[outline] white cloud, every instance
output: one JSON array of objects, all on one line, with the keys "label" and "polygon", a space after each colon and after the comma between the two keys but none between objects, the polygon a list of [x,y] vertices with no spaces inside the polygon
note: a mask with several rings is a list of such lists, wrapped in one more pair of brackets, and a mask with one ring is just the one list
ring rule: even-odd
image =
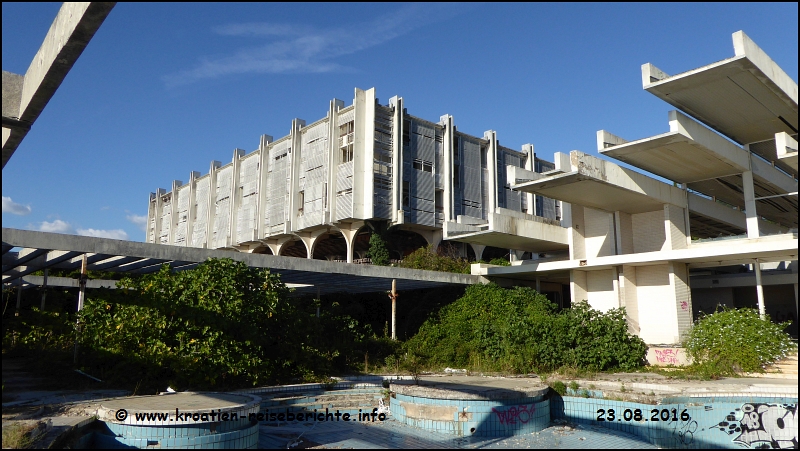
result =
[{"label": "white cloud", "polygon": [[239,49],[233,55],[214,57],[202,57],[195,67],[164,76],[163,81],[170,87],[204,79],[217,78],[225,75],[249,73],[316,73],[352,70],[334,61],[347,59],[339,58],[383,43],[432,22],[445,19],[457,13],[452,5],[409,4],[398,10],[364,23],[326,29],[287,24],[257,23],[228,24],[216,27],[211,31],[222,36],[238,36],[274,39],[274,41],[262,46]]},{"label": "white cloud", "polygon": [[128,221],[136,225],[141,231],[146,231],[147,219],[147,215],[140,215],[130,214],[125,217]]},{"label": "white cloud", "polygon": [[10,197],[2,196],[2,213],[9,213],[17,215],[25,215],[30,214],[32,210],[29,205],[24,205],[14,202]]},{"label": "white cloud", "polygon": [[43,221],[37,229],[43,232],[59,233],[66,234],[74,234],[74,230],[72,226],[68,223],[61,220],[57,219],[51,222]]},{"label": "white cloud", "polygon": [[115,239],[122,240],[128,240],[128,235],[125,231],[121,229],[107,230],[99,230],[89,228],[91,229],[77,229],[77,234],[83,236],[87,236],[94,237]]}]

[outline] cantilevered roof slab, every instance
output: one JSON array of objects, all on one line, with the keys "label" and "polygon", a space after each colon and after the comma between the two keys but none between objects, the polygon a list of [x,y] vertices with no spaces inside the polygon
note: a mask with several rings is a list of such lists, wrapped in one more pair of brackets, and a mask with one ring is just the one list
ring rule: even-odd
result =
[{"label": "cantilevered roof slab", "polygon": [[469,233],[465,233],[448,235],[445,239],[461,242],[495,247],[503,249],[512,249],[531,252],[542,252],[568,249],[568,243],[562,243],[531,238],[488,230]]},{"label": "cantilevered roof slab", "polygon": [[670,77],[649,63],[642,66],[643,85],[644,89],[687,113],[740,144],[746,144],[773,139],[775,133],[784,132],[795,134],[798,128],[797,83],[793,80],[741,31],[733,34],[735,57]]},{"label": "cantilevered roof slab", "polygon": [[[649,138],[628,142],[603,130],[598,131],[598,151],[602,154],[628,163],[652,173],[680,183],[686,183],[737,174],[750,170],[749,153],[678,111],[669,111],[669,132]],[[772,177],[790,179],[786,175],[777,171],[773,171]]]},{"label": "cantilevered roof slab", "polygon": [[562,201],[608,211],[620,211],[632,214],[660,210],[666,204],[672,204],[686,208],[686,199],[682,190],[636,172],[578,151],[571,151],[569,160],[574,171],[529,182],[513,185],[511,189],[538,194]]},{"label": "cantilevered roof slab", "polygon": [[493,214],[488,215],[487,223],[479,226],[447,221],[443,224],[443,239],[480,245],[534,252],[544,252],[568,249],[568,230],[560,225],[557,221],[503,208],[497,208]]},{"label": "cantilevered roof slab", "polygon": [[73,267],[76,263],[80,266],[84,253],[91,262],[87,268],[103,268],[107,270],[134,273],[146,273],[157,271],[164,263],[176,270],[189,269],[210,258],[228,258],[243,262],[251,267],[268,268],[271,272],[280,274],[283,282],[296,284],[296,294],[306,295],[325,294],[338,292],[361,293],[387,291],[395,278],[399,290],[429,289],[437,287],[483,283],[484,279],[471,275],[365,265],[359,265],[298,258],[154,244],[2,228],[3,249],[22,248],[19,253],[7,252],[3,257],[3,283],[9,283],[35,271],[47,268]]}]

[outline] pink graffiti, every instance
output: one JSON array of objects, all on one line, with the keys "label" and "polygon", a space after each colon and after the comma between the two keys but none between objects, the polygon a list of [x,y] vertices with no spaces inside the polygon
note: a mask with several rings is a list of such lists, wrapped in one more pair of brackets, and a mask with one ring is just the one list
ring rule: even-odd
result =
[{"label": "pink graffiti", "polygon": [[520,423],[525,424],[531,420],[536,409],[535,405],[520,405],[511,407],[504,410],[498,410],[492,407],[492,411],[498,416],[500,423],[504,425],[508,424],[510,425],[517,424],[518,419]]},{"label": "pink graffiti", "polygon": [[664,349],[654,349],[657,361],[661,363],[674,364],[679,364],[679,350],[672,348],[668,348]]},{"label": "pink graffiti", "polygon": [[688,302],[686,301],[681,301],[681,309],[685,311],[688,310]]}]

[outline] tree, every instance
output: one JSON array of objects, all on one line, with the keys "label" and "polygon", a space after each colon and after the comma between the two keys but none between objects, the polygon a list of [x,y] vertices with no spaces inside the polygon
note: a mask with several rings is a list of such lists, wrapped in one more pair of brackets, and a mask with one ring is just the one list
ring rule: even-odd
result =
[{"label": "tree", "polygon": [[389,265],[389,252],[387,248],[386,243],[378,233],[372,233],[370,237],[368,255],[374,265],[385,266]]}]

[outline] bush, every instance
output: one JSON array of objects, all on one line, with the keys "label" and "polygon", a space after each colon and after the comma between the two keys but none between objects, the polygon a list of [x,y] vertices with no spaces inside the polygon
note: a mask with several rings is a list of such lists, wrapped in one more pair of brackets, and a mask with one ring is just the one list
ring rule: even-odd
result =
[{"label": "bush", "polygon": [[390,256],[387,248],[386,243],[378,233],[372,233],[370,236],[368,253],[366,257],[370,258],[373,265],[386,266],[389,264]]},{"label": "bush", "polygon": [[606,313],[593,310],[585,303],[575,303],[573,309],[557,312],[557,307],[544,296],[527,287],[505,289],[493,284],[470,286],[461,298],[440,310],[438,316],[430,318],[424,323],[417,334],[405,343],[405,349],[426,356],[428,366],[451,366],[476,370],[503,371],[522,373],[555,369],[564,366],[599,371],[618,368],[628,370],[642,365],[647,347],[640,338],[628,334],[624,309],[613,309]]},{"label": "bush", "polygon": [[684,345],[692,359],[697,371],[710,377],[736,374],[742,372],[763,372],[763,367],[784,357],[789,353],[796,350],[796,346],[784,329],[790,325],[790,321],[778,324],[772,322],[768,319],[762,320],[755,309],[742,308],[744,309],[725,309],[699,319],[690,331]]},{"label": "bush", "polygon": [[400,267],[416,269],[439,271],[468,274],[470,273],[470,263],[465,259],[450,257],[442,255],[438,255],[431,245],[426,246],[428,247],[420,248],[405,257],[399,264]]},{"label": "bush", "polygon": [[489,264],[493,265],[504,266],[510,266],[510,262],[508,259],[502,258],[494,258],[489,261]]}]

